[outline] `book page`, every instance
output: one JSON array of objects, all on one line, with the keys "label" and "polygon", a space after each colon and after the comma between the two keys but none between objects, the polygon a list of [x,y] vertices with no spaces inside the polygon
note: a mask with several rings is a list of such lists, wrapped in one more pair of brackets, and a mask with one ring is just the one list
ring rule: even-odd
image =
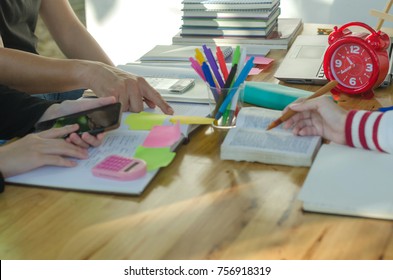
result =
[{"label": "book page", "polygon": [[255,150],[262,150],[274,152],[287,153],[291,153],[308,154],[314,149],[310,143],[314,137],[305,137],[295,136],[291,134],[285,133],[268,132],[244,128],[235,129],[235,132],[230,134],[228,144],[232,146],[240,146]]},{"label": "book page", "polygon": [[281,115],[281,111],[272,110],[258,107],[247,107],[241,109],[237,120],[236,127],[230,130],[221,146],[221,159],[240,160],[276,164],[290,165],[295,166],[310,166],[315,154],[321,143],[321,137],[317,136],[294,136],[290,130],[283,129],[281,125],[271,130],[267,131],[266,129],[271,122],[277,119]]},{"label": "book page", "polygon": [[[257,107],[245,107],[240,110],[238,115],[236,123],[237,123],[237,127],[248,128],[253,129],[266,130],[269,124],[281,116],[281,111],[268,109]],[[285,133],[292,135],[291,132],[282,128],[282,124],[270,131]]]}]

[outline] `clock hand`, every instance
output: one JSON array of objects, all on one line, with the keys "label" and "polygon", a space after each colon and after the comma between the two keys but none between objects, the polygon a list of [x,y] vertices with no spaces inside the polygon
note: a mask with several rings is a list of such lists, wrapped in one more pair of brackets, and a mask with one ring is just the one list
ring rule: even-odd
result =
[{"label": "clock hand", "polygon": [[343,74],[350,70],[352,67],[351,65],[349,66],[343,70],[342,69],[341,74]]},{"label": "clock hand", "polygon": [[354,64],[349,57],[346,57],[347,61],[351,64],[349,65],[353,65]]}]

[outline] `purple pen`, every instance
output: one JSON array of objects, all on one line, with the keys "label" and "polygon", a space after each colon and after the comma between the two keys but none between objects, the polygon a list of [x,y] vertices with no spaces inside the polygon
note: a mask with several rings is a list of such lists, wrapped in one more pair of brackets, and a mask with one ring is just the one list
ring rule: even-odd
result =
[{"label": "purple pen", "polygon": [[217,63],[215,59],[211,50],[205,45],[202,46],[207,60],[208,61],[216,79],[220,87],[223,88],[224,86],[224,82],[219,71]]}]

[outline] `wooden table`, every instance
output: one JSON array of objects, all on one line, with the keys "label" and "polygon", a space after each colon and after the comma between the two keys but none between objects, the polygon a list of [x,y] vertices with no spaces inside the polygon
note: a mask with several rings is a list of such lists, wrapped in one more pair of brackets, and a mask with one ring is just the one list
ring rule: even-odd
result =
[{"label": "wooden table", "polygon": [[[219,157],[219,147],[225,135],[208,127],[201,127],[192,135],[189,143],[179,148],[174,162],[155,177],[142,196],[134,197],[55,190],[18,186],[7,186],[5,192],[0,195],[0,259],[393,259],[393,221],[389,221],[308,213],[303,212],[297,196],[309,169],[303,168],[228,161],[221,161]],[[375,98],[368,100],[344,97],[340,103],[343,107],[371,109],[380,106],[392,105],[392,87],[377,90]],[[269,56],[275,59],[275,63],[254,79],[278,83],[273,76],[286,51],[272,50]],[[316,26],[308,25],[303,32],[316,32]],[[318,86],[300,86],[296,87],[314,91]]]}]

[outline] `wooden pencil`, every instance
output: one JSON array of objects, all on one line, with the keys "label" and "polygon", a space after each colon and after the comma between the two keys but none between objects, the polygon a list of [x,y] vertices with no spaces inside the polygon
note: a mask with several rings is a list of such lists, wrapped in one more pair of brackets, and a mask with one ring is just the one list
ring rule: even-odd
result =
[{"label": "wooden pencil", "polygon": [[[324,86],[317,90],[316,92],[304,100],[307,100],[312,99],[320,96],[326,93],[331,91],[333,88],[337,86],[338,82],[334,80],[332,80]],[[294,111],[290,109],[289,110],[285,112],[282,116],[274,121],[268,126],[266,130],[269,130],[276,127],[296,114],[297,112]]]}]

